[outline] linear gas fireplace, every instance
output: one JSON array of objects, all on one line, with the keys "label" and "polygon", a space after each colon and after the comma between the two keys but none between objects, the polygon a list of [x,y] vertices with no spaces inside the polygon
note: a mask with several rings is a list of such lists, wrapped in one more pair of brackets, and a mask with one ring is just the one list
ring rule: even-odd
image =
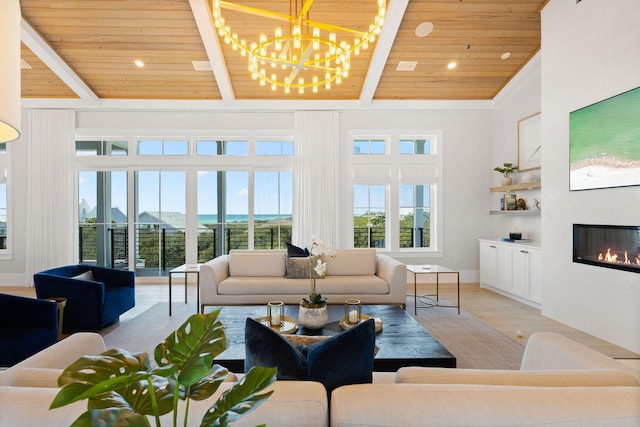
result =
[{"label": "linear gas fireplace", "polygon": [[596,225],[573,224],[573,261],[607,268],[611,268],[640,273],[640,226]]}]

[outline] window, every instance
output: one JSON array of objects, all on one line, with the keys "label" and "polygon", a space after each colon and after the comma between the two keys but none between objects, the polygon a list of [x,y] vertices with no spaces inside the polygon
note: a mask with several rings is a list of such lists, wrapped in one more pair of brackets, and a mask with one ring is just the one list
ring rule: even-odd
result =
[{"label": "window", "polygon": [[256,155],[263,156],[275,155],[276,156],[293,156],[293,141],[256,141]]},{"label": "window", "polygon": [[205,262],[219,255],[227,253],[232,249],[247,249],[249,245],[248,232],[249,227],[248,204],[248,179],[249,175],[248,171],[199,171],[198,175],[197,188],[198,208],[198,262]]},{"label": "window", "polygon": [[[355,247],[370,247],[383,248],[392,252],[418,251],[435,253],[439,251],[438,245],[441,225],[441,195],[438,190],[442,173],[442,160],[438,149],[441,139],[441,130],[398,132],[392,129],[387,135],[372,137],[362,134],[349,136],[353,142],[354,151],[349,158],[352,164],[353,206],[353,239]],[[378,144],[389,148],[383,156],[357,155],[377,151],[371,148]]]},{"label": "window", "polygon": [[238,156],[248,156],[248,141],[242,141],[210,140],[198,140],[196,143],[196,154],[199,156],[213,156],[217,155]]},{"label": "window", "polygon": [[151,275],[162,275],[163,271],[185,264],[186,202],[185,192],[186,186],[186,175],[184,171],[175,171],[159,170],[157,171],[137,171],[136,176],[136,200],[137,204],[136,213],[136,264],[144,264],[144,273]]},{"label": "window", "polygon": [[[192,138],[184,141],[177,138],[128,138],[122,141],[98,137],[96,141],[76,140],[76,166],[79,170],[77,203],[78,221],[79,262],[135,270],[137,277],[166,277],[170,269],[179,265],[205,262],[232,249],[267,248],[282,248],[291,235],[293,172],[293,143],[290,137],[269,137],[226,140],[214,137]],[[114,157],[126,155],[134,146],[136,151],[125,159]],[[223,156],[236,156],[233,160]]]},{"label": "window", "polygon": [[386,240],[386,220],[385,216],[386,208],[385,185],[360,185],[356,184],[354,188],[354,248],[366,248],[371,247],[384,248]]},{"label": "window", "polygon": [[124,269],[128,268],[127,189],[127,173],[123,171],[80,171],[78,177],[78,202],[79,263]]},{"label": "window", "polygon": [[254,249],[277,249],[286,247],[285,242],[291,241],[292,226],[293,190],[293,174],[289,171],[255,171],[254,176]]},{"label": "window", "polygon": [[431,138],[426,138],[424,139],[401,139],[399,142],[400,154],[430,154],[431,144]]},{"label": "window", "polygon": [[184,140],[141,140],[137,142],[137,154],[141,156],[184,156],[188,155],[188,141]]},{"label": "window", "polygon": [[358,155],[365,154],[385,154],[386,150],[386,141],[383,139],[358,139],[353,141],[353,153]]},{"label": "window", "polygon": [[430,247],[430,203],[431,197],[429,185],[412,185],[400,184],[399,201],[399,230],[398,232],[401,248],[424,247]]},{"label": "window", "polygon": [[128,141],[76,141],[76,156],[124,156],[128,155]]}]

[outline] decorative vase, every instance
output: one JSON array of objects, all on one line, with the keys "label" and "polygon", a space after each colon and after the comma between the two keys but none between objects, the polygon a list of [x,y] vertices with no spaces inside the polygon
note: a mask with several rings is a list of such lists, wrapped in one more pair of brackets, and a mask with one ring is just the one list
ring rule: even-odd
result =
[{"label": "decorative vase", "polygon": [[502,185],[504,186],[511,185],[512,181],[512,177],[503,177],[502,180]]},{"label": "decorative vase", "polygon": [[328,320],[328,314],[326,305],[322,307],[316,308],[311,308],[305,307],[301,305],[299,308],[299,312],[298,321],[299,325],[308,329],[320,329],[325,326]]}]

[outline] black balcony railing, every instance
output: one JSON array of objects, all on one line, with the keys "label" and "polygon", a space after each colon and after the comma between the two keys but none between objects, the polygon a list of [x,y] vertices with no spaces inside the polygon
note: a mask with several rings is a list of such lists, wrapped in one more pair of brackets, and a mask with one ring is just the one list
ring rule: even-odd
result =
[{"label": "black balcony railing", "polygon": [[[148,276],[165,275],[167,270],[185,263],[185,228],[171,228],[156,224],[137,224],[136,229],[136,257],[135,270]],[[79,263],[110,266],[114,268],[128,269],[129,250],[128,230],[126,226],[109,228],[108,233],[108,252],[100,259],[97,236],[99,227],[95,224],[80,224],[79,229]],[[248,222],[224,224],[210,224],[198,230],[198,262],[205,262],[233,249],[248,249]],[[285,242],[291,240],[291,223],[270,226],[261,225],[254,228],[254,248],[259,249],[276,249],[285,247]],[[222,232],[223,242],[218,238]]]},{"label": "black balcony railing", "polygon": [[[359,248],[367,247],[374,248],[381,248],[386,247],[385,236],[385,225],[368,227],[354,227],[354,247]],[[400,248],[425,247],[430,247],[430,229],[426,228],[400,227],[399,233]]]}]

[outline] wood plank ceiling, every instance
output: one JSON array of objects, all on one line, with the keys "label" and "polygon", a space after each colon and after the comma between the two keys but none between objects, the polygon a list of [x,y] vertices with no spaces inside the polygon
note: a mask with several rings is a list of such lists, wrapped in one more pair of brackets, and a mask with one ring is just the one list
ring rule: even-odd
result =
[{"label": "wood plank ceiling", "polygon": [[[23,36],[22,59],[32,67],[22,69],[22,98],[77,98],[81,95],[71,81],[76,81],[99,99],[200,100],[362,100],[366,79],[374,86],[369,97],[374,100],[491,100],[540,48],[540,10],[547,0],[409,0],[389,0],[389,17],[394,11],[401,17],[395,22],[388,18],[379,41],[352,61],[351,73],[342,85],[315,94],[308,89],[303,96],[293,91],[289,94],[258,85],[247,73],[247,61],[223,43],[218,43],[210,16],[211,4],[209,0],[21,0]],[[312,19],[363,31],[376,12],[375,0],[346,1],[332,0],[314,0],[311,12]],[[275,25],[272,20],[225,10],[226,20],[241,37],[256,37],[261,32],[272,33]],[[289,0],[237,0],[235,3],[288,14]],[[433,32],[423,39],[415,35],[415,28],[425,20],[433,24]],[[417,61],[415,71],[396,71],[399,61]],[[192,61],[210,62],[213,70],[195,71]],[[133,64],[138,58],[146,64],[142,69]],[[452,71],[446,67],[452,60],[458,63]],[[30,29],[34,35],[26,40],[25,29]],[[511,53],[509,59],[500,59],[505,52]]]}]

